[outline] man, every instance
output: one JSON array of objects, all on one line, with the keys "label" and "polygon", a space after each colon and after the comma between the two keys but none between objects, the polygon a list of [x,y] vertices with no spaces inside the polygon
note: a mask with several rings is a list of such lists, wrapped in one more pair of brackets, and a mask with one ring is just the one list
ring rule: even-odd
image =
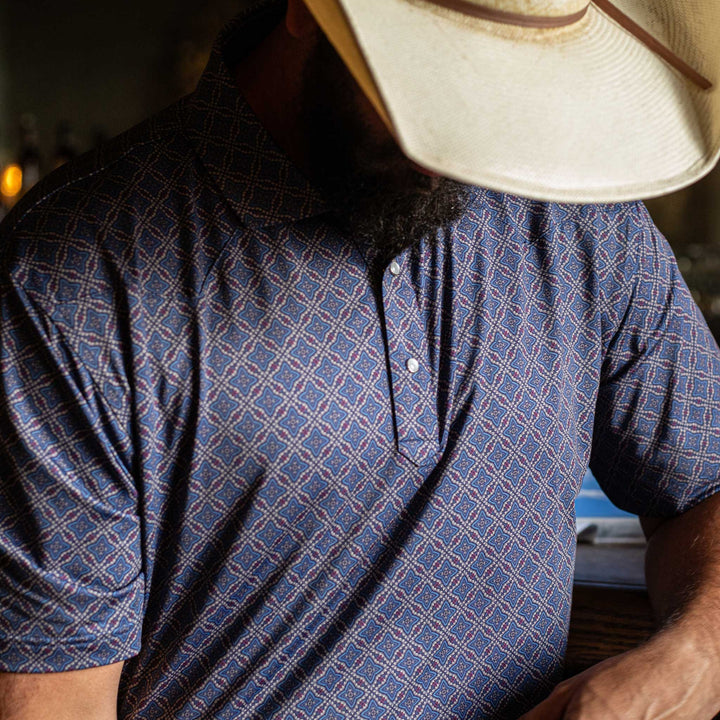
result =
[{"label": "man", "polygon": [[[720,495],[720,355],[680,279],[669,251],[639,204],[566,205],[526,200],[447,179],[465,176],[457,153],[422,152],[402,107],[387,94],[388,74],[367,75],[337,34],[333,3],[290,1],[285,9],[262,3],[229,28],[194,96],[45,182],[3,225],[2,454],[0,641],[0,718],[518,718],[705,718],[720,710]],[[573,501],[588,460],[615,502],[646,517],[649,584],[662,626],[652,641],[558,686],[568,620],[574,541]],[[386,0],[445,33],[466,25],[464,4],[450,8]],[[598,166],[625,166],[626,190],[639,187],[634,166],[578,160],[596,174],[576,193],[610,194],[623,183]],[[570,192],[566,171],[535,181],[535,194],[559,197]],[[496,35],[518,45],[517,4],[503,16],[477,20],[507,26]],[[495,186],[530,184],[533,176],[517,156]],[[316,23],[318,17],[367,92],[358,89]],[[565,13],[586,30],[601,14]],[[551,36],[555,45],[579,30],[572,23]],[[356,37],[371,45],[360,21]],[[361,5],[345,2],[350,19]]]}]

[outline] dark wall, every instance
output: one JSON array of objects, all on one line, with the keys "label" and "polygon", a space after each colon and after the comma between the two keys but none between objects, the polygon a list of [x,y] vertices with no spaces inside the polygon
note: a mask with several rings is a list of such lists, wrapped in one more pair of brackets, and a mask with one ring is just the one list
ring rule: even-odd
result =
[{"label": "dark wall", "polygon": [[654,219],[671,244],[683,275],[716,338],[720,343],[720,168],[716,168],[710,175],[689,188],[667,196],[648,201],[647,205]]},{"label": "dark wall", "polygon": [[90,145],[94,128],[101,128],[110,136],[118,133],[165,106],[189,89],[194,80],[193,73],[203,64],[200,55],[223,22],[231,16],[242,0],[114,0],[0,0],[0,148],[10,151],[17,142],[17,120],[20,114],[29,112],[37,116],[42,147],[47,156],[54,143],[54,128],[58,120],[66,120],[72,124],[82,146]]},{"label": "dark wall", "polygon": [[7,108],[6,87],[7,63],[5,58],[6,44],[4,36],[6,31],[4,23],[2,21],[4,11],[0,5],[0,166],[5,159],[4,157],[4,149],[5,141],[8,131],[6,124],[6,112]]}]

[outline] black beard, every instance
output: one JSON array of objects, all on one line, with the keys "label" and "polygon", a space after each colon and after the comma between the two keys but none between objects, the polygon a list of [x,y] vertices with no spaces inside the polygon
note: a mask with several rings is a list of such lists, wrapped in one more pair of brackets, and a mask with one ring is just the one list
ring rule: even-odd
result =
[{"label": "black beard", "polygon": [[416,170],[401,151],[389,133],[379,136],[376,130],[363,123],[358,104],[359,87],[326,37],[320,33],[314,50],[306,64],[300,117],[308,143],[308,158],[312,179],[324,194],[337,225],[369,248],[372,262],[383,266],[402,251],[417,244],[423,239],[434,243],[440,233],[462,218],[467,206],[469,190],[462,184],[446,178],[428,176]]}]

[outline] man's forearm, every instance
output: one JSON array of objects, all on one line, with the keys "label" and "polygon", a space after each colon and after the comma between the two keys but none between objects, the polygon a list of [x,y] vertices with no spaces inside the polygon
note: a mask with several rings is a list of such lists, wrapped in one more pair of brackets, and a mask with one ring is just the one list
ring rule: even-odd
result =
[{"label": "man's forearm", "polygon": [[646,559],[646,576],[649,594],[657,619],[663,627],[685,622],[699,622],[708,634],[712,626],[716,629],[715,645],[720,646],[720,492],[702,502],[682,515],[662,522],[645,519],[641,521],[649,537]]},{"label": "man's forearm", "polygon": [[660,522],[643,518],[642,523],[649,537],[646,559],[646,577],[650,599],[660,627],[658,638],[672,644],[679,654],[686,654],[689,666],[697,668],[696,682],[715,687],[717,704],[713,712],[720,712],[720,492],[680,516]]},{"label": "man's forearm", "polygon": [[117,691],[123,662],[112,665],[68,672],[47,674],[18,674],[0,673],[0,720],[86,720],[117,720]]},{"label": "man's forearm", "polygon": [[649,537],[647,560],[647,577],[649,592],[660,623],[660,629],[649,641],[632,650],[604,661],[561,683],[547,699],[524,716],[523,720],[711,720],[720,710],[720,495],[703,502],[681,516],[667,521],[642,520]]}]

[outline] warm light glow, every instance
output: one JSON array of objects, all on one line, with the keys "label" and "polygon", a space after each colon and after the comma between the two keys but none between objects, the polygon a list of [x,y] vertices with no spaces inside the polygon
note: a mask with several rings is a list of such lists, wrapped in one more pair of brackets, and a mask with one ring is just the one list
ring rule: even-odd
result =
[{"label": "warm light glow", "polygon": [[21,192],[22,186],[23,175],[21,167],[15,164],[11,164],[4,169],[0,180],[0,194],[7,198],[13,199]]}]

